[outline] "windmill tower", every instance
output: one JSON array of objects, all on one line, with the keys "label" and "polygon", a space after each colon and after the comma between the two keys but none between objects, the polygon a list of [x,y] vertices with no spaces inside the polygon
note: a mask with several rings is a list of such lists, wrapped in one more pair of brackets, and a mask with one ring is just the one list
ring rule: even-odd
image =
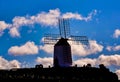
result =
[{"label": "windmill tower", "polygon": [[69,23],[68,19],[61,18],[57,20],[59,21],[58,22],[60,34],[46,34],[44,38],[44,43],[47,44],[54,44],[54,56],[53,63],[54,67],[70,67],[72,66],[72,62],[71,47],[70,45],[67,41],[69,40],[78,44],[79,44],[79,43],[84,45],[88,44],[88,38],[85,36],[76,36],[70,35],[70,30]]}]

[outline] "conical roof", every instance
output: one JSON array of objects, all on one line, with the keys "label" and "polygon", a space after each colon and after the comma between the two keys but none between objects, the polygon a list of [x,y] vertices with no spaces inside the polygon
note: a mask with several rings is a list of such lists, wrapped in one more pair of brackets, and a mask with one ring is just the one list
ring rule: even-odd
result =
[{"label": "conical roof", "polygon": [[70,46],[70,45],[67,41],[68,39],[61,38],[55,45],[56,46],[62,46],[60,45]]}]

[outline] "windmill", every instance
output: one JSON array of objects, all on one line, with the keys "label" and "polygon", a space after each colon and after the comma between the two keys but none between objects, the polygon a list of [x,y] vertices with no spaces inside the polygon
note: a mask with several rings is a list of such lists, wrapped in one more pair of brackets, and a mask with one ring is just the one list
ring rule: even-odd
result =
[{"label": "windmill", "polygon": [[44,39],[44,43],[46,44],[50,44],[54,45],[54,60],[53,58],[54,65],[53,63],[54,67],[71,67],[72,63],[71,48],[70,44],[67,42],[69,40],[78,44],[87,45],[88,43],[88,38],[85,36],[75,36],[70,34],[69,19],[59,18],[61,19],[58,19],[59,32],[61,33],[57,34],[45,34]]}]

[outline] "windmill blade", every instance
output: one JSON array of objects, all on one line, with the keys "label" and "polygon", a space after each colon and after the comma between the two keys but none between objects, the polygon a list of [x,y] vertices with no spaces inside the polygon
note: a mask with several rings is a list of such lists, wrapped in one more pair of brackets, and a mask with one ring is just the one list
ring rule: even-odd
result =
[{"label": "windmill blade", "polygon": [[68,38],[70,36],[70,32],[69,21],[68,19],[60,18],[58,22],[59,22],[59,29],[61,37],[66,38]]},{"label": "windmill blade", "polygon": [[60,39],[60,35],[58,34],[45,34],[44,37],[44,43],[47,44],[54,44]]},{"label": "windmill blade", "polygon": [[75,36],[71,35],[70,38],[70,40],[73,40],[71,41],[77,44],[89,45],[87,44],[89,43],[88,40],[87,36]]}]

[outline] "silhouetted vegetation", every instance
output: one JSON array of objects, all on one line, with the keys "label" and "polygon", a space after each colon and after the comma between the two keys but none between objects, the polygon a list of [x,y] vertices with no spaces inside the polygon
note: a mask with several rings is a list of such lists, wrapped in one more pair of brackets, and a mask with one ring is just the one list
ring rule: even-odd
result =
[{"label": "silhouetted vegetation", "polygon": [[93,67],[92,68],[90,64],[86,64],[88,65],[81,67],[77,67],[76,65],[73,67],[50,67],[49,65],[49,68],[43,68],[43,65],[36,65],[35,68],[21,68],[17,69],[5,70],[0,70],[0,80],[7,80],[5,79],[10,80],[33,80],[48,81],[54,80],[55,81],[62,81],[66,80],[75,81],[90,80],[107,80],[114,81],[114,82],[118,81],[118,77],[115,73],[108,71],[110,70],[106,68],[103,64],[99,65],[100,66],[99,68]]}]

